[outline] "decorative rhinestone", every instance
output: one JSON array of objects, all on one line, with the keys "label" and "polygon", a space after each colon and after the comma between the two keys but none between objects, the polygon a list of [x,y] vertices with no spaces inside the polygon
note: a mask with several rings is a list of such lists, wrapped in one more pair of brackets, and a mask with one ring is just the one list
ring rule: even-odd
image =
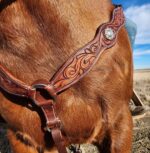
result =
[{"label": "decorative rhinestone", "polygon": [[113,40],[115,38],[115,34],[112,28],[107,28],[104,30],[104,34],[106,38],[106,39],[111,40]]}]

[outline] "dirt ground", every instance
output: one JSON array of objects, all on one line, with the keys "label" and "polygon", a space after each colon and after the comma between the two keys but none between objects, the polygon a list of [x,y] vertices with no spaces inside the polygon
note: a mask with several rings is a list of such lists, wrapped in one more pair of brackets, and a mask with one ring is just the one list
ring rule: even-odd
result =
[{"label": "dirt ground", "polygon": [[[134,88],[144,105],[145,111],[144,113],[138,116],[133,117],[134,125],[134,131],[133,148],[132,153],[150,153],[150,68],[148,71],[148,69],[146,70],[136,70],[134,74]],[[9,147],[9,144],[6,138],[6,129],[5,125],[0,125],[0,153],[11,153],[11,151]],[[89,145],[81,145],[82,153],[98,153],[97,149],[95,146]]]}]

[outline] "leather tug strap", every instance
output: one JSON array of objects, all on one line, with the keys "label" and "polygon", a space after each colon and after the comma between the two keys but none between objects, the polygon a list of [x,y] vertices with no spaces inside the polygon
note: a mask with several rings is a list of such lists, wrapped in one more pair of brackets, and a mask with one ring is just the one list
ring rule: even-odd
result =
[{"label": "leather tug strap", "polygon": [[[46,130],[50,131],[54,140],[56,146],[59,152],[60,153],[67,153],[65,146],[65,141],[61,132],[62,124],[57,115],[55,110],[55,106],[57,101],[57,95],[61,93],[65,90],[70,87],[81,79],[90,71],[93,66],[97,61],[105,50],[112,47],[116,44],[117,36],[120,29],[124,24],[125,20],[121,6],[117,6],[114,10],[112,15],[112,19],[110,22],[103,24],[99,27],[95,36],[93,40],[88,43],[88,44],[81,48],[67,60],[51,79],[50,81],[43,80],[39,80],[35,82],[30,86],[21,81],[17,79],[10,73],[0,64],[0,87],[4,90],[9,93],[17,96],[26,97],[32,99],[35,104],[41,108],[44,114],[46,122]],[[46,99],[40,94],[39,89],[45,90],[53,98],[48,100]]]}]

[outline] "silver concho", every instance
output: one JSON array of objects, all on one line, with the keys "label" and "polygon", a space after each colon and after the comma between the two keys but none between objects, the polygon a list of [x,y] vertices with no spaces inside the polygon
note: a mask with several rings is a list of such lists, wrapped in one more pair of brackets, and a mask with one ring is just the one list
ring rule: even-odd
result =
[{"label": "silver concho", "polygon": [[106,38],[106,39],[111,40],[113,40],[115,37],[115,33],[112,28],[107,28],[104,30],[104,34]]}]

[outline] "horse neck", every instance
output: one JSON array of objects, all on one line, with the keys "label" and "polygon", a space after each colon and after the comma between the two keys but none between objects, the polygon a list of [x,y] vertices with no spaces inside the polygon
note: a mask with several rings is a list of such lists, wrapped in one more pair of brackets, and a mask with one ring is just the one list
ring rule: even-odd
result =
[{"label": "horse neck", "polygon": [[109,21],[111,12],[113,8],[112,3],[108,0],[71,0],[73,1],[67,0],[59,1],[53,0],[49,0],[45,1],[41,0],[37,2],[37,0],[31,0],[21,1],[21,0],[15,2],[4,10],[0,15],[0,22],[2,22],[0,30],[5,36],[6,40],[2,36],[2,40],[0,45],[3,46],[7,43],[6,47],[0,48],[1,51],[0,56],[1,60],[0,62],[5,65],[9,69],[20,79],[26,82],[30,83],[36,79],[43,78],[49,79],[57,70],[68,58],[72,54],[79,48],[83,46],[93,38],[96,30],[99,25],[105,22]]},{"label": "horse neck", "polygon": [[113,7],[110,1],[108,0],[91,0],[93,1],[87,0],[72,0],[71,2],[68,0],[63,0],[63,2],[54,0],[52,0],[51,2],[52,6],[53,4],[59,13],[60,11],[60,14],[59,14],[62,19],[67,22],[70,30],[71,36],[72,39],[75,47],[74,49],[77,49],[82,46],[94,37],[96,29],[97,29],[99,25],[108,21],[109,20],[111,11]]}]

